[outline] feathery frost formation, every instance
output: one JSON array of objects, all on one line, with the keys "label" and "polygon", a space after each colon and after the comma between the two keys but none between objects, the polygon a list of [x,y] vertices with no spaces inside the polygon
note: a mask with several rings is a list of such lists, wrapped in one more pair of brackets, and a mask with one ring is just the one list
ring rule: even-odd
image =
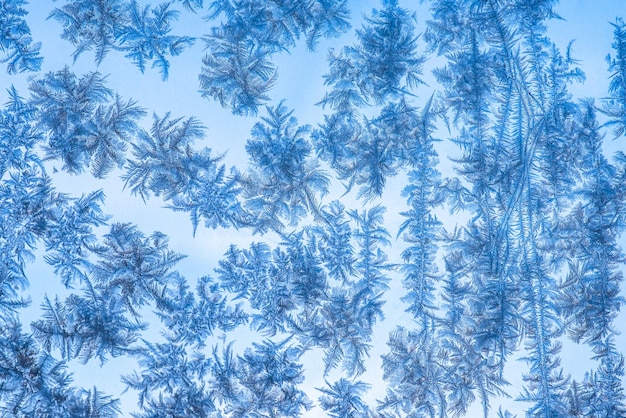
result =
[{"label": "feathery frost formation", "polygon": [[[626,26],[619,16],[610,23],[615,35],[607,61],[608,91],[595,99],[573,97],[568,86],[586,80],[569,44],[564,51],[549,39],[548,22],[559,18],[556,0],[431,0],[419,23],[409,1],[386,0],[365,14],[354,32],[356,2],[344,0],[180,0],[157,4],[133,0],[62,0],[33,6],[22,0],[0,1],[0,63],[6,72],[7,101],[0,110],[0,412],[2,417],[393,417],[626,417],[623,350],[618,341],[624,259],[620,241],[626,222],[626,154],[605,152],[604,137],[623,143],[626,130]],[[195,43],[204,43],[204,51],[196,58],[199,96],[217,104],[223,116],[256,119],[248,138],[228,138],[244,147],[249,161],[234,167],[223,154],[202,145],[211,123],[195,115],[160,114],[113,87],[99,69],[113,54],[122,54],[142,73],[156,68],[165,84],[183,57],[193,57]],[[206,254],[216,262],[190,279],[177,270],[183,258],[163,232],[144,232],[134,223],[108,215],[105,192],[87,187],[76,195],[60,192],[56,164],[63,173],[124,192],[129,205],[165,204],[160,213],[185,212],[191,223],[189,242],[200,245],[199,227],[227,246],[222,254]],[[274,57],[310,53],[332,43],[341,47],[328,49],[313,125],[300,123],[311,109],[291,108],[273,92],[281,80]],[[48,24],[74,49],[65,67],[46,72],[40,46],[51,39],[32,39],[28,10],[45,4],[50,8]],[[128,389],[122,394],[75,382],[72,374],[90,362]],[[45,296],[29,298],[35,264],[50,272]],[[573,348],[586,373],[567,369],[560,362],[564,345]],[[115,358],[133,364],[120,376],[102,365]],[[203,37],[180,25],[179,18],[201,22]],[[244,244],[234,238],[243,233],[253,238]]]}]

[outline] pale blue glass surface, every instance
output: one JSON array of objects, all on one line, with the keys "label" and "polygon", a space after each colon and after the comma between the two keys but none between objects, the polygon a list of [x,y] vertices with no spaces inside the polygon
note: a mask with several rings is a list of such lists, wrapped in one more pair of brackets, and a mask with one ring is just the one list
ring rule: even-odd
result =
[{"label": "pale blue glass surface", "polygon": [[489,0],[375,1],[307,0],[179,0],[170,2],[115,0],[8,0],[0,3],[0,304],[0,417],[626,417],[623,355],[626,350],[623,283],[626,204],[626,6],[622,1]]}]

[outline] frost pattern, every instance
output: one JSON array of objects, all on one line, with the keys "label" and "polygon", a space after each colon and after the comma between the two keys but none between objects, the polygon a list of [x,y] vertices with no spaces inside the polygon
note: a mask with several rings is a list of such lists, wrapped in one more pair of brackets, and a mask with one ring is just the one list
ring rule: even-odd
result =
[{"label": "frost pattern", "polygon": [[[87,363],[127,359],[134,363],[119,379],[137,398],[133,417],[293,417],[324,414],[331,417],[516,417],[626,417],[623,348],[618,345],[618,315],[624,302],[622,233],[626,224],[626,155],[603,150],[605,133],[621,138],[626,125],[626,28],[621,18],[613,20],[614,51],[608,58],[609,92],[598,100],[574,98],[567,88],[586,79],[569,47],[563,52],[550,40],[546,22],[557,17],[556,0],[432,0],[427,23],[422,28],[408,2],[385,0],[368,14],[351,38],[348,1],[178,1],[155,5],[134,1],[66,0],[49,15],[62,26],[61,37],[74,45],[73,61],[91,50],[98,66],[113,52],[122,52],[143,73],[149,65],[158,69],[164,81],[178,69],[171,59],[192,48],[196,35],[172,35],[183,10],[187,19],[208,12],[199,94],[219,102],[229,114],[255,117],[249,136],[239,139],[249,158],[245,167],[228,166],[226,156],[208,147],[206,122],[192,115],[155,114],[145,121],[146,109],[119,94],[98,70],[77,74],[68,67],[42,74],[39,46],[30,39],[25,1],[14,0],[0,7],[0,52],[9,74],[31,71],[26,98],[11,86],[0,118],[0,417],[126,417],[119,395],[72,383],[73,371]],[[108,216],[105,190],[86,190],[78,196],[57,191],[59,175],[86,176],[86,170],[106,188],[118,183],[133,204],[156,203],[188,216],[194,236],[201,230],[223,243],[233,231],[255,239],[230,243],[221,254],[208,254],[194,279],[183,274],[185,260],[163,232],[143,232],[138,225]],[[343,36],[341,49],[330,50],[315,122],[299,123],[310,115],[271,98],[271,88],[280,82],[272,57],[297,48],[301,39],[310,51],[324,38]],[[57,282],[38,301],[39,317],[22,324],[30,305],[29,286],[37,282],[30,266],[44,263]],[[561,362],[565,343],[587,356],[587,372],[575,380]],[[436,86],[425,85],[425,68],[431,69]],[[504,397],[517,406],[514,412],[501,409]]]}]

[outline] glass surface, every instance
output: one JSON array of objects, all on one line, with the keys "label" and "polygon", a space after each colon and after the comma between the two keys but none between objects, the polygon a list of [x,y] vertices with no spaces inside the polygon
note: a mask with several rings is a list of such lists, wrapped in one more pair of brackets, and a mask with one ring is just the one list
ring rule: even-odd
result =
[{"label": "glass surface", "polygon": [[623,356],[626,347],[623,285],[626,203],[626,5],[622,0],[522,0],[344,1],[180,0],[163,3],[129,0],[0,1],[0,255],[0,416],[5,417],[536,417],[626,417]]}]

